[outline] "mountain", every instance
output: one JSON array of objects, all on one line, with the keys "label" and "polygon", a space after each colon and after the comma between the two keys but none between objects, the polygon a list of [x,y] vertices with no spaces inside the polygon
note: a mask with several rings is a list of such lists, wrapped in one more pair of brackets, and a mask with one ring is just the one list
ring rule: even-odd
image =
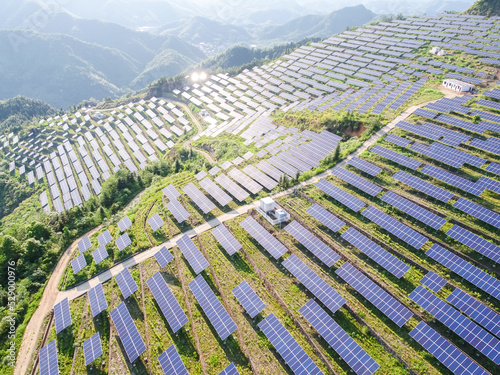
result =
[{"label": "mountain", "polygon": [[319,15],[307,15],[291,21],[283,25],[265,27],[262,31],[257,34],[259,40],[263,40],[270,41],[274,40],[287,41],[296,41],[308,37],[327,37],[344,30],[348,27],[359,26],[373,20],[376,14],[366,8],[362,4],[354,7],[349,7],[334,11],[325,16]]},{"label": "mountain", "polygon": [[496,16],[500,16],[500,0],[477,0],[471,7],[464,12],[464,14],[477,15],[482,15],[490,17]]},{"label": "mountain", "polygon": [[56,114],[56,109],[42,101],[19,96],[4,101],[0,101],[0,133],[18,132],[24,123],[38,117],[44,117],[51,116]]}]

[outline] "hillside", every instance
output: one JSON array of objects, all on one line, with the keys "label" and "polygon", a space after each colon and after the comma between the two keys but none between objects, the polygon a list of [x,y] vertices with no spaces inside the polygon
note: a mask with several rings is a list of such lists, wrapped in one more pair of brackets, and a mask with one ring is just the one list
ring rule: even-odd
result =
[{"label": "hillside", "polygon": [[477,15],[482,15],[490,17],[496,16],[500,16],[500,0],[477,0],[470,8],[463,12],[464,14]]},{"label": "hillside", "polygon": [[3,101],[0,101],[0,133],[16,132],[20,130],[23,123],[38,117],[45,117],[53,115],[56,113],[56,109],[49,105],[39,100],[19,96],[14,98]]}]

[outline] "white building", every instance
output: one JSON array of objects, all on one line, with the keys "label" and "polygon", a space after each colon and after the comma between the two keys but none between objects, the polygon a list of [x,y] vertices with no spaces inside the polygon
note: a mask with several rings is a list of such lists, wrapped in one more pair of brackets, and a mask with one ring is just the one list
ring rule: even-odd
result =
[{"label": "white building", "polygon": [[273,225],[288,221],[290,218],[290,214],[280,207],[276,203],[271,197],[266,197],[255,203],[255,207],[258,212],[269,222]]},{"label": "white building", "polygon": [[471,84],[455,79],[445,79],[443,82],[443,86],[444,86],[449,89],[459,92],[469,92],[473,90],[474,86]]},{"label": "white building", "polygon": [[434,55],[442,56],[446,55],[446,51],[440,48],[440,47],[435,46],[431,48],[430,53]]}]

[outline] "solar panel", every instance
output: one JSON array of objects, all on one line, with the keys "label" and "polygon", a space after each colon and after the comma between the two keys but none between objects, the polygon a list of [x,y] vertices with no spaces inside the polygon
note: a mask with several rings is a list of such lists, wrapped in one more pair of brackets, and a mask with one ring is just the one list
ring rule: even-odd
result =
[{"label": "solar panel", "polygon": [[381,200],[397,208],[403,212],[407,214],[437,230],[441,228],[447,221],[439,216],[402,197],[390,191],[384,194],[381,198]]},{"label": "solar panel", "polygon": [[293,254],[281,263],[282,265],[298,279],[305,287],[329,309],[334,314],[346,301],[343,297],[328,284],[295,255]]},{"label": "solar panel", "polygon": [[186,233],[181,238],[177,240],[177,245],[181,251],[188,261],[194,272],[198,274],[208,267],[209,263],[191,239]]},{"label": "solar panel", "polygon": [[74,274],[78,273],[80,271],[87,265],[86,260],[84,254],[81,254],[81,255],[71,261],[71,263],[73,270]]},{"label": "solar panel", "polygon": [[253,194],[258,194],[258,192],[262,190],[262,186],[255,181],[251,178],[239,170],[235,168],[234,168],[228,172],[228,175],[241,185],[243,186],[249,191]]},{"label": "solar panel", "polygon": [[183,190],[196,205],[202,210],[204,214],[206,214],[216,208],[215,204],[208,199],[193,183],[190,183],[184,187]]},{"label": "solar panel", "polygon": [[380,226],[392,234],[416,249],[420,249],[428,240],[427,238],[414,230],[373,206],[368,206],[361,214],[367,218]]},{"label": "solar panel", "polygon": [[170,347],[158,356],[158,360],[163,371],[164,375],[189,375],[189,374],[179,354],[176,349],[174,343]]},{"label": "solar panel", "polygon": [[211,232],[217,240],[219,242],[229,255],[232,255],[242,248],[242,245],[238,241],[226,227],[222,224],[214,228]]},{"label": "solar panel", "polygon": [[348,164],[372,176],[375,176],[383,170],[379,167],[374,165],[369,162],[364,160],[357,157],[353,157],[353,158],[349,160]]},{"label": "solar panel", "polygon": [[189,283],[189,287],[208,318],[217,332],[220,338],[224,340],[232,334],[238,327],[231,317],[203,277],[202,275],[198,275],[194,280]]},{"label": "solar panel", "polygon": [[345,223],[329,212],[325,209],[320,206],[319,204],[315,203],[305,211],[319,221],[324,225],[331,230],[335,232],[341,229],[345,224]]},{"label": "solar panel", "polygon": [[124,302],[121,302],[110,314],[113,322],[116,328],[122,344],[129,360],[132,364],[146,349],[146,346]]},{"label": "solar panel", "polygon": [[78,242],[78,246],[80,253],[82,253],[91,247],[91,245],[90,238],[87,236],[85,236],[82,240]]},{"label": "solar panel", "polygon": [[218,202],[221,206],[225,206],[230,202],[232,201],[232,198],[214,182],[210,179],[207,177],[199,182],[200,186]]},{"label": "solar panel", "polygon": [[441,181],[477,196],[483,192],[484,188],[480,186],[471,181],[455,175],[454,174],[431,165],[427,165],[420,171],[423,173],[436,179]]},{"label": "solar panel", "polygon": [[273,236],[253,218],[250,216],[243,220],[240,224],[248,233],[251,236],[267,251],[276,259],[278,259],[284,254],[288,251],[286,247]]},{"label": "solar panel", "polygon": [[453,205],[453,207],[458,209],[471,215],[483,221],[484,222],[496,227],[496,228],[500,228],[500,214],[499,214],[480,205],[470,201],[464,198],[459,198]]},{"label": "solar panel", "polygon": [[164,222],[161,218],[158,213],[154,214],[154,215],[147,219],[147,221],[151,228],[153,232],[154,232],[161,228],[165,223]]},{"label": "solar panel", "polygon": [[454,195],[446,190],[436,186],[428,182],[400,170],[395,174],[393,176],[394,179],[410,186],[415,189],[424,193],[440,201],[447,203]]},{"label": "solar panel", "polygon": [[160,272],[156,272],[152,277],[147,280],[147,284],[151,291],[163,314],[174,333],[175,333],[180,329],[188,322],[188,318],[168,286]]},{"label": "solar panel", "polygon": [[87,292],[93,317],[96,317],[97,315],[108,307],[103,288],[102,284],[99,284],[92,288]]},{"label": "solar panel", "polygon": [[372,375],[380,366],[358,343],[343,330],[341,326],[332,319],[315,301],[311,299],[298,310],[304,317],[339,355],[340,355],[356,374],[363,375]]},{"label": "solar panel", "polygon": [[85,360],[85,365],[87,366],[103,354],[99,332],[98,332],[92,336],[83,343],[84,356]]},{"label": "solar panel", "polygon": [[118,222],[119,231],[123,232],[129,228],[132,224],[130,218],[127,215]]},{"label": "solar panel", "polygon": [[341,237],[352,245],[357,248],[378,264],[398,278],[401,278],[411,268],[409,266],[365,236],[352,227],[343,233]]},{"label": "solar panel", "polygon": [[328,246],[320,240],[305,228],[297,221],[294,221],[287,225],[284,229],[305,247],[319,259],[328,267],[332,267],[339,259],[340,261],[340,256],[336,253]]},{"label": "solar panel", "polygon": [[322,179],[316,183],[315,186],[334,199],[338,201],[347,207],[356,212],[357,212],[366,205],[365,203],[360,200],[349,193],[325,180]]},{"label": "solar panel", "polygon": [[106,259],[109,255],[104,246],[101,246],[93,252],[92,251],[92,255],[96,264],[99,264],[102,260]]},{"label": "solar panel", "polygon": [[218,374],[220,375],[240,375],[237,369],[234,364],[235,363],[232,363],[226,367],[223,371]]},{"label": "solar panel", "polygon": [[127,268],[124,268],[121,272],[116,275],[115,278],[116,282],[117,282],[124,299],[128,298],[131,295],[137,290],[138,290],[138,287],[135,281]]},{"label": "solar panel", "polygon": [[265,335],[280,355],[295,374],[323,374],[317,366],[276,317],[273,312],[257,325]]},{"label": "solar panel", "polygon": [[155,253],[155,258],[159,264],[161,268],[164,268],[168,263],[174,259],[173,255],[170,252],[164,245],[160,250]]},{"label": "solar panel", "polygon": [[113,240],[109,231],[110,230],[106,230],[106,231],[100,234],[97,238],[99,243],[101,247],[103,247],[107,244]]},{"label": "solar panel", "polygon": [[482,328],[436,296],[422,286],[418,286],[408,297],[420,306],[439,321],[462,338],[464,340],[473,346],[498,365],[500,362],[500,341]]},{"label": "solar panel", "polygon": [[500,315],[496,312],[457,287],[447,298],[446,300],[472,319],[494,334],[498,337],[500,334]]},{"label": "solar panel", "polygon": [[45,346],[39,350],[39,359],[40,375],[58,375],[59,373],[58,363],[57,350],[56,340],[54,339]]},{"label": "solar panel", "polygon": [[181,196],[181,195],[173,185],[169,184],[169,185],[162,189],[163,194],[170,200],[177,200],[177,198]]},{"label": "solar panel", "polygon": [[115,242],[117,246],[119,251],[122,251],[132,243],[130,238],[127,233],[125,233],[115,240]]},{"label": "solar panel", "polygon": [[241,202],[243,201],[250,196],[250,193],[249,193],[243,189],[237,184],[230,179],[230,178],[223,174],[221,174],[214,180],[220,185],[239,201]]},{"label": "solar panel", "polygon": [[275,188],[278,184],[278,182],[264,173],[262,172],[252,165],[247,165],[241,170],[249,176],[254,179],[260,184],[270,191]]},{"label": "solar panel", "polygon": [[408,334],[420,344],[449,369],[455,374],[489,374],[484,370],[469,357],[462,352],[437,332],[426,324],[423,320]]},{"label": "solar panel", "polygon": [[474,250],[500,264],[500,247],[467,230],[457,225],[455,225],[445,233],[452,238]]},{"label": "solar panel", "polygon": [[260,313],[266,306],[264,302],[261,299],[245,280],[237,286],[231,291],[252,319]]},{"label": "solar panel", "polygon": [[429,289],[435,293],[439,292],[444,285],[446,285],[447,281],[443,278],[432,271],[429,271],[420,281],[423,285],[427,286]]},{"label": "solar panel", "polygon": [[69,301],[67,297],[54,306],[53,311],[54,309],[54,316],[56,328],[56,334],[60,333],[65,328],[72,324],[71,313],[70,314]]},{"label": "solar panel", "polygon": [[376,185],[365,179],[360,177],[355,174],[350,172],[343,168],[337,167],[332,170],[332,175],[337,177],[355,187],[364,192],[372,196],[375,196],[381,192],[382,188]]},{"label": "solar panel", "polygon": [[344,263],[336,272],[336,274],[349,284],[364,297],[396,324],[400,327],[406,323],[413,315],[411,311],[354,267],[348,263]]},{"label": "solar panel", "polygon": [[390,150],[378,145],[376,145],[369,151],[390,160],[398,164],[413,170],[415,170],[420,167],[422,163],[418,161],[407,156],[401,154],[397,152]]},{"label": "solar panel", "polygon": [[170,200],[166,205],[167,208],[172,214],[174,216],[178,223],[181,223],[188,219],[190,216],[189,212],[185,209],[181,203],[175,200]]}]

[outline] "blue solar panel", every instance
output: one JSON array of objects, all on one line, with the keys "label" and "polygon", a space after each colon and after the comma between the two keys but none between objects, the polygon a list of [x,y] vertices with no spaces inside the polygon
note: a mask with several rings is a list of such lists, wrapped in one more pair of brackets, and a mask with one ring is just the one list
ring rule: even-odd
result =
[{"label": "blue solar panel", "polygon": [[428,240],[427,238],[404,224],[393,218],[389,215],[379,210],[373,206],[368,206],[361,214],[367,218],[380,226],[392,234],[416,249],[420,249]]},{"label": "blue solar panel", "polygon": [[98,332],[92,336],[83,343],[84,356],[85,360],[85,365],[87,366],[100,356],[103,354],[99,332]]},{"label": "blue solar panel", "polygon": [[177,245],[181,251],[188,261],[194,272],[198,274],[208,267],[209,263],[191,239],[186,233],[184,236],[177,240]]},{"label": "blue solar panel", "polygon": [[366,205],[366,204],[354,196],[338,187],[323,179],[319,180],[315,186],[334,199],[356,212]]},{"label": "blue solar panel", "polygon": [[316,364],[312,360],[276,317],[276,316],[272,313],[257,325],[266,336],[276,350],[295,374],[304,374],[312,375],[323,374]]},{"label": "blue solar panel", "polygon": [[381,288],[372,281],[370,279],[348,263],[344,263],[336,272],[336,274],[349,284],[364,297],[400,327],[406,323],[413,315],[411,311]]},{"label": "blue solar panel", "polygon": [[174,333],[175,333],[180,329],[188,322],[188,318],[168,286],[160,272],[156,272],[152,277],[147,280],[147,284],[150,289],[164,316]]},{"label": "blue solar panel", "polygon": [[395,144],[399,146],[404,147],[408,146],[411,142],[411,140],[392,134],[389,134],[383,139],[387,142]]},{"label": "blue solar panel", "polygon": [[496,312],[457,287],[447,298],[446,300],[478,323],[497,336],[500,336],[500,315]]},{"label": "blue solar panel", "polygon": [[401,170],[394,174],[393,178],[418,190],[436,199],[446,203],[455,195],[426,181],[411,175]]},{"label": "blue solar panel", "polygon": [[234,363],[232,363],[226,367],[223,371],[218,374],[220,375],[240,375]]},{"label": "blue solar panel", "polygon": [[183,190],[196,205],[202,210],[204,214],[206,214],[216,208],[215,204],[202,193],[193,183],[190,183],[184,187]]},{"label": "blue solar panel", "polygon": [[455,175],[452,173],[436,167],[431,165],[427,165],[420,171],[423,173],[434,178],[472,194],[478,196],[484,191],[484,187],[482,187],[475,183],[471,181]]},{"label": "blue solar panel", "polygon": [[500,341],[476,324],[426,289],[419,285],[408,297],[416,303],[442,323],[498,365],[500,362]]},{"label": "blue solar panel", "polygon": [[67,297],[54,306],[53,311],[54,309],[54,316],[56,328],[56,334],[60,332],[67,327],[72,324],[71,313],[70,314],[69,301]]},{"label": "blue solar panel", "polygon": [[342,234],[342,238],[361,251],[374,261],[398,278],[401,278],[410,268],[410,267],[393,255],[360,233],[354,228],[350,227],[347,231]]},{"label": "blue solar panel", "polygon": [[447,281],[443,278],[432,271],[429,271],[420,281],[423,285],[427,286],[430,290],[436,293],[439,292],[444,285],[446,285]]},{"label": "blue solar panel", "polygon": [[96,264],[98,264],[103,260],[109,256],[109,255],[104,246],[101,246],[93,252],[92,251],[92,255]]},{"label": "blue solar panel", "polygon": [[211,232],[217,240],[219,242],[229,255],[232,255],[242,248],[242,246],[239,242],[227,228],[222,224],[214,228]]},{"label": "blue solar panel", "polygon": [[81,254],[76,258],[71,261],[72,268],[74,273],[75,274],[82,270],[87,264],[86,261],[84,254]]},{"label": "blue solar panel", "polygon": [[121,302],[110,314],[113,322],[116,328],[122,344],[129,360],[132,364],[146,349],[146,346],[124,302]]},{"label": "blue solar panel", "polygon": [[110,233],[107,229],[106,231],[100,234],[97,238],[100,245],[100,246],[104,246],[108,243],[112,241],[112,238]]},{"label": "blue solar panel", "polygon": [[470,358],[453,345],[437,332],[427,325],[425,322],[422,321],[408,334],[433,355],[438,360],[455,374],[469,374],[480,375],[489,373],[484,370]]},{"label": "blue solar panel", "polygon": [[498,263],[500,263],[500,247],[467,230],[455,224],[452,228],[450,228],[446,234],[454,239]]},{"label": "blue solar panel", "polygon": [[480,205],[470,201],[464,198],[459,198],[453,205],[453,207],[458,209],[471,215],[483,221],[484,222],[496,227],[496,228],[500,228],[500,214],[499,214]]},{"label": "blue solar panel", "polygon": [[345,168],[337,167],[332,170],[332,175],[337,177],[355,187],[364,192],[372,196],[375,196],[382,191],[382,188],[359,176],[346,170]]},{"label": "blue solar panel", "polygon": [[278,259],[284,254],[288,251],[286,247],[273,236],[254,219],[250,216],[243,220],[240,224],[258,243],[276,259]]},{"label": "blue solar panel", "polygon": [[422,163],[418,161],[407,156],[401,154],[397,152],[390,150],[376,144],[370,151],[380,156],[388,159],[398,164],[408,168],[414,170],[421,166]]},{"label": "blue solar panel", "polygon": [[58,375],[59,373],[58,363],[57,350],[56,340],[53,340],[39,350],[39,359],[40,375]]},{"label": "blue solar panel", "polygon": [[487,171],[495,174],[500,175],[500,164],[492,162],[492,163],[488,165],[485,169]]},{"label": "blue solar panel", "polygon": [[174,258],[171,252],[164,245],[160,250],[155,253],[155,258],[159,264],[161,268],[163,268],[171,262]]},{"label": "blue solar panel", "polygon": [[179,354],[176,349],[174,343],[170,347],[158,356],[158,360],[162,369],[163,373],[166,375],[189,375],[189,374]]},{"label": "blue solar panel", "polygon": [[437,230],[441,228],[447,221],[439,216],[402,197],[394,193],[389,191],[384,194],[381,198],[381,200],[397,208],[407,214]]},{"label": "blue solar panel", "polygon": [[224,340],[232,334],[238,327],[203,277],[203,275],[198,275],[194,280],[189,283],[189,287],[206,315],[222,340]]},{"label": "blue solar panel", "polygon": [[87,236],[85,236],[82,240],[78,242],[78,246],[80,253],[82,253],[91,247],[91,243],[89,237]]},{"label": "blue solar panel", "polygon": [[284,229],[305,247],[327,266],[330,267],[334,265],[340,259],[340,255],[336,253],[327,245],[320,240],[305,228],[297,221],[294,221],[287,225]]},{"label": "blue solar panel", "polygon": [[305,211],[319,221],[324,225],[331,230],[335,232],[341,229],[345,224],[344,222],[320,206],[319,204],[315,203]]},{"label": "blue solar panel", "polygon": [[353,157],[353,158],[349,160],[348,164],[372,176],[375,176],[383,170],[379,167],[370,163],[370,162],[364,160],[357,157]]},{"label": "blue solar panel", "polygon": [[119,273],[115,276],[115,279],[120,289],[124,299],[128,298],[131,295],[137,290],[138,290],[138,287],[135,281],[127,268],[125,268]]},{"label": "blue solar panel", "polygon": [[97,316],[97,315],[108,307],[103,288],[101,283],[92,288],[87,292],[93,317]]},{"label": "blue solar panel", "polygon": [[245,280],[232,290],[232,292],[249,315],[252,319],[261,312],[266,306],[265,304]]},{"label": "blue solar panel", "polygon": [[311,299],[303,306],[298,310],[305,318],[318,332],[327,342],[344,360],[356,374],[363,375],[369,375],[374,373],[380,366],[370,355],[331,318],[315,301]]},{"label": "blue solar panel", "polygon": [[293,254],[284,261],[281,264],[290,272],[319,300],[333,313],[334,313],[347,301],[336,291],[325,281],[320,277],[295,255]]}]

